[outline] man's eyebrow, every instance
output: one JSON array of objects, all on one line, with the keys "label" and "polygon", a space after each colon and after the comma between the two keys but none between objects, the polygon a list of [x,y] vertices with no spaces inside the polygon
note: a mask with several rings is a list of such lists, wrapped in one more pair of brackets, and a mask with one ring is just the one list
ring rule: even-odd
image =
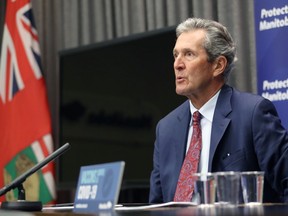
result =
[{"label": "man's eyebrow", "polygon": [[183,48],[179,50],[180,49],[175,49],[174,47],[173,52],[173,53],[176,52],[187,52],[194,51],[190,48]]}]

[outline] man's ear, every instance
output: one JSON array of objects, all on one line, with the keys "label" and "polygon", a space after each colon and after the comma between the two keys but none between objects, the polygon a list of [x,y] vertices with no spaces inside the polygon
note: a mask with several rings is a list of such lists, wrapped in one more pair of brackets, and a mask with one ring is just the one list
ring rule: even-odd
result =
[{"label": "man's ear", "polygon": [[219,56],[214,62],[214,73],[213,73],[215,77],[223,73],[227,65],[227,61],[226,57],[222,56]]}]

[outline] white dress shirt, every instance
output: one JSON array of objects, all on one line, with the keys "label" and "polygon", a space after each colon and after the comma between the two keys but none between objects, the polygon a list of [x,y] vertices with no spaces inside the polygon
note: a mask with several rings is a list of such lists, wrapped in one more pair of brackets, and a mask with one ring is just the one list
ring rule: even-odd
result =
[{"label": "white dress shirt", "polygon": [[[199,165],[198,170],[198,172],[205,173],[209,172],[208,171],[208,167],[209,157],[210,146],[211,134],[213,117],[216,105],[217,100],[220,92],[220,89],[215,95],[198,110],[201,114],[202,116],[200,124],[201,124],[202,138],[202,147]],[[193,131],[192,122],[192,118],[191,118],[188,136],[187,143],[186,154],[188,150]],[[190,101],[190,107],[191,117],[196,110],[197,112],[197,110]]]}]

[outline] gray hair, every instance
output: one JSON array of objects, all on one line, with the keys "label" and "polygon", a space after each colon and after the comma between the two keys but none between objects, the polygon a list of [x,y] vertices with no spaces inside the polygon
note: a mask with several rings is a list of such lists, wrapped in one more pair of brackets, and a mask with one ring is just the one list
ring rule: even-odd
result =
[{"label": "gray hair", "polygon": [[236,60],[236,47],[231,36],[226,27],[219,23],[215,21],[197,18],[189,18],[178,25],[176,29],[176,33],[177,39],[180,34],[198,29],[202,29],[206,31],[206,37],[203,46],[207,53],[208,57],[208,62],[213,62],[217,57],[221,56],[225,56],[227,60],[227,65],[223,74],[226,80],[229,74],[234,67],[234,64]]}]

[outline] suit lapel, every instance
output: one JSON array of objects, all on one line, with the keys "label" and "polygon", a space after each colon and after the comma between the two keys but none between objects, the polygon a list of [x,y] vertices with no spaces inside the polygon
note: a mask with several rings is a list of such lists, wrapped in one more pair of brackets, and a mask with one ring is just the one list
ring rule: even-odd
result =
[{"label": "suit lapel", "polygon": [[231,120],[231,119],[227,117],[230,112],[232,111],[231,104],[232,88],[226,85],[225,84],[222,88],[219,96],[217,102],[215,109],[212,126],[211,136],[210,151],[208,169],[208,171],[211,171],[212,167],[212,163],[216,149],[219,143]]},{"label": "suit lapel", "polygon": [[175,175],[175,178],[174,185],[176,189],[177,182],[185,155],[187,138],[188,130],[191,117],[189,105],[189,101],[187,99],[187,101],[177,116],[177,124],[174,125],[174,132],[175,136],[173,136],[174,141],[173,139],[172,143],[174,144],[175,160],[175,170],[173,171]]},{"label": "suit lapel", "polygon": [[[214,114],[212,126],[211,136],[210,153],[209,158],[208,171],[211,171],[213,158],[217,147],[219,143],[231,120],[231,119],[227,117],[232,110],[231,104],[232,90],[231,86],[224,85],[221,90],[220,94],[218,98]],[[185,154],[184,154],[186,147],[187,137],[189,124],[191,117],[189,106],[189,101],[187,101],[177,116],[177,123],[174,127],[175,132],[173,137],[173,141],[171,140],[174,145],[175,157],[175,182],[175,189],[177,184],[179,174],[181,169]]]}]

